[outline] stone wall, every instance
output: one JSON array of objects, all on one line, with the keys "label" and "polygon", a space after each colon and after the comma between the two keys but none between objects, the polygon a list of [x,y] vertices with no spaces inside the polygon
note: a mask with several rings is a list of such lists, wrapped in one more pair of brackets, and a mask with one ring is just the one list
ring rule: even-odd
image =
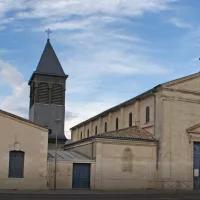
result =
[{"label": "stone wall", "polygon": [[[118,141],[120,142],[114,141],[107,141],[103,142],[97,142],[96,167],[95,189],[136,189],[134,188],[142,189],[150,187],[149,182],[155,182],[157,174],[156,171],[156,144],[147,142],[128,142]],[[124,152],[128,148],[132,154],[132,159],[127,162],[127,160],[123,160]]]},{"label": "stone wall", "polygon": [[[0,148],[0,189],[47,189],[47,160],[48,138],[48,130],[46,129],[40,128],[31,124],[13,118],[3,114],[0,114],[0,125],[1,129],[0,131],[1,135]],[[24,165],[24,178],[8,178],[9,164],[9,151],[13,150],[20,150],[25,152]],[[15,145],[15,143],[16,142],[19,144]]]}]

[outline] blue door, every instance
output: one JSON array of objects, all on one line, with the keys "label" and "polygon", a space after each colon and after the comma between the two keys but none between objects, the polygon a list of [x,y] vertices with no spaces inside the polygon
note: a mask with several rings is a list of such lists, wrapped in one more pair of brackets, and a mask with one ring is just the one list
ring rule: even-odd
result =
[{"label": "blue door", "polygon": [[90,188],[90,164],[74,163],[73,166],[73,173],[72,188]]},{"label": "blue door", "polygon": [[194,142],[194,190],[200,190],[200,173],[199,175],[200,169],[200,143],[198,142]]}]

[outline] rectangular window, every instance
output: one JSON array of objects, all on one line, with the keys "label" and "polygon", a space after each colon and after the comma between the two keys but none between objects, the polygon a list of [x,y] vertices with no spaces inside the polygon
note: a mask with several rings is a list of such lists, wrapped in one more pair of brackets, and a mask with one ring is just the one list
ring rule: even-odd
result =
[{"label": "rectangular window", "polygon": [[116,130],[118,130],[118,118],[116,118]]},{"label": "rectangular window", "polygon": [[129,113],[129,127],[132,127],[132,113]]},{"label": "rectangular window", "polygon": [[95,135],[97,135],[97,125],[95,128]]},{"label": "rectangular window", "polygon": [[8,177],[11,178],[23,178],[24,176],[24,155],[25,153],[21,151],[10,151],[9,154],[9,172]]},{"label": "rectangular window", "polygon": [[105,122],[105,132],[107,132],[107,122]]},{"label": "rectangular window", "polygon": [[89,137],[89,128],[87,131],[87,137]]}]

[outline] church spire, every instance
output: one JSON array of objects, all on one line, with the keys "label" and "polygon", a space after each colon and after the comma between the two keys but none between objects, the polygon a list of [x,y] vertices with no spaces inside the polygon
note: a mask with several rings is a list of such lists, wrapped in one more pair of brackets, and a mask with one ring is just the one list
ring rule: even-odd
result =
[{"label": "church spire", "polygon": [[50,42],[50,40],[48,36],[47,42],[44,49],[40,59],[37,67],[30,79],[29,81],[29,85],[30,83],[35,74],[40,74],[53,76],[66,77],[67,79],[68,75],[65,74],[61,65],[53,48]]},{"label": "church spire", "polygon": [[58,59],[50,42],[49,38],[48,37],[46,45],[43,52],[38,65],[36,71],[36,72],[41,73],[48,75],[54,75],[61,76],[65,76],[65,74],[60,63]]}]

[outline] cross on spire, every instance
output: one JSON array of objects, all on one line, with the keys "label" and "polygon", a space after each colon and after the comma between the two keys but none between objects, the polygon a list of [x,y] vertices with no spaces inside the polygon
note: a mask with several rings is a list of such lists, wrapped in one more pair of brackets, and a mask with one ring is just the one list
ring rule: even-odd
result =
[{"label": "cross on spire", "polygon": [[50,29],[48,29],[44,31],[47,33],[48,38],[47,38],[49,41],[49,37],[52,32]]}]

